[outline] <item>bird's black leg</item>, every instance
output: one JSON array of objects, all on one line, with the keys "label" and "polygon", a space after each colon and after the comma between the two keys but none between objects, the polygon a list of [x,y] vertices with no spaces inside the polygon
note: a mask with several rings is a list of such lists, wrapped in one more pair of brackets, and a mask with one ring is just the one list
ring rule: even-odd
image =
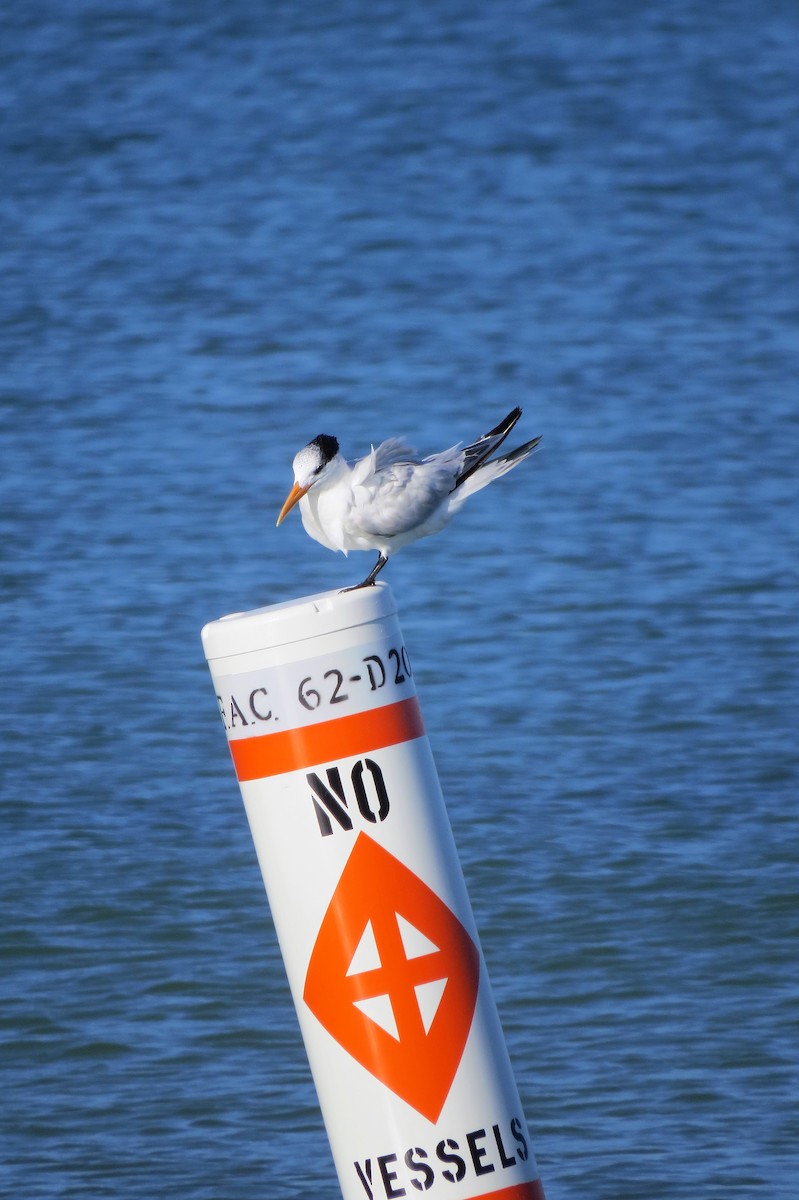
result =
[{"label": "bird's black leg", "polygon": [[353,590],[357,590],[361,588],[374,585],[378,574],[387,563],[388,557],[383,555],[380,551],[377,561],[368,576],[360,583],[348,588],[342,589],[343,593]]}]

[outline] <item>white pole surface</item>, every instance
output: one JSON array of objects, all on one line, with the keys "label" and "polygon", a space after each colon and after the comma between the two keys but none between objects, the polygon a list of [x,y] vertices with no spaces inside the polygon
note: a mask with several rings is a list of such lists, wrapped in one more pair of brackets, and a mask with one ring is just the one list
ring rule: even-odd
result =
[{"label": "white pole surface", "polygon": [[486,970],[390,588],[383,583],[350,592],[330,592],[223,618],[204,627],[203,640],[341,1186],[344,1200],[386,1200],[424,1195],[433,1200],[543,1200],[543,1193]]}]

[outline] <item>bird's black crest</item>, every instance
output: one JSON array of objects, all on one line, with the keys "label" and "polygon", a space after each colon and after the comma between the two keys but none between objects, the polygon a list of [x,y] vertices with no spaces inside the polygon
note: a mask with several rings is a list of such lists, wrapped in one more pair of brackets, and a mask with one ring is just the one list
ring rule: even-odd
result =
[{"label": "bird's black crest", "polygon": [[316,444],[319,448],[326,462],[331,461],[339,451],[339,445],[338,441],[333,435],[321,434],[313,439],[312,444]]}]

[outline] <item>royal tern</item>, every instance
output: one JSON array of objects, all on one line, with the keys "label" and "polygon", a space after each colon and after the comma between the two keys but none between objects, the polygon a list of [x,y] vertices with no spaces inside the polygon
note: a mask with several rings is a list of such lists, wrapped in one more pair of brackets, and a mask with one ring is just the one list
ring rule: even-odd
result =
[{"label": "royal tern", "polygon": [[354,463],[348,463],[340,453],[337,438],[321,433],[293,458],[294,483],[277,518],[278,527],[298,501],[305,530],[311,537],[333,551],[376,550],[379,558],[368,576],[356,588],[372,585],[391,555],[402,547],[441,530],[469,497],[529,457],[540,440],[540,436],[497,458],[490,459],[520,418],[523,411],[517,407],[489,432],[464,448],[459,445],[422,459],[399,438],[391,438]]}]

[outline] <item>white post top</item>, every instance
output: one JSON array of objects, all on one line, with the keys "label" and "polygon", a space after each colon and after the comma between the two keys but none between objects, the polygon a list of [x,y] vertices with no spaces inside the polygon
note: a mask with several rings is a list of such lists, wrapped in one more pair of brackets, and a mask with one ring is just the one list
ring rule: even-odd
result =
[{"label": "white post top", "polygon": [[202,630],[202,640],[206,658],[210,662],[216,659],[260,649],[272,649],[370,623],[396,614],[397,606],[388,583],[378,581],[375,585],[348,591],[329,591],[244,612],[231,614],[209,623]]}]

